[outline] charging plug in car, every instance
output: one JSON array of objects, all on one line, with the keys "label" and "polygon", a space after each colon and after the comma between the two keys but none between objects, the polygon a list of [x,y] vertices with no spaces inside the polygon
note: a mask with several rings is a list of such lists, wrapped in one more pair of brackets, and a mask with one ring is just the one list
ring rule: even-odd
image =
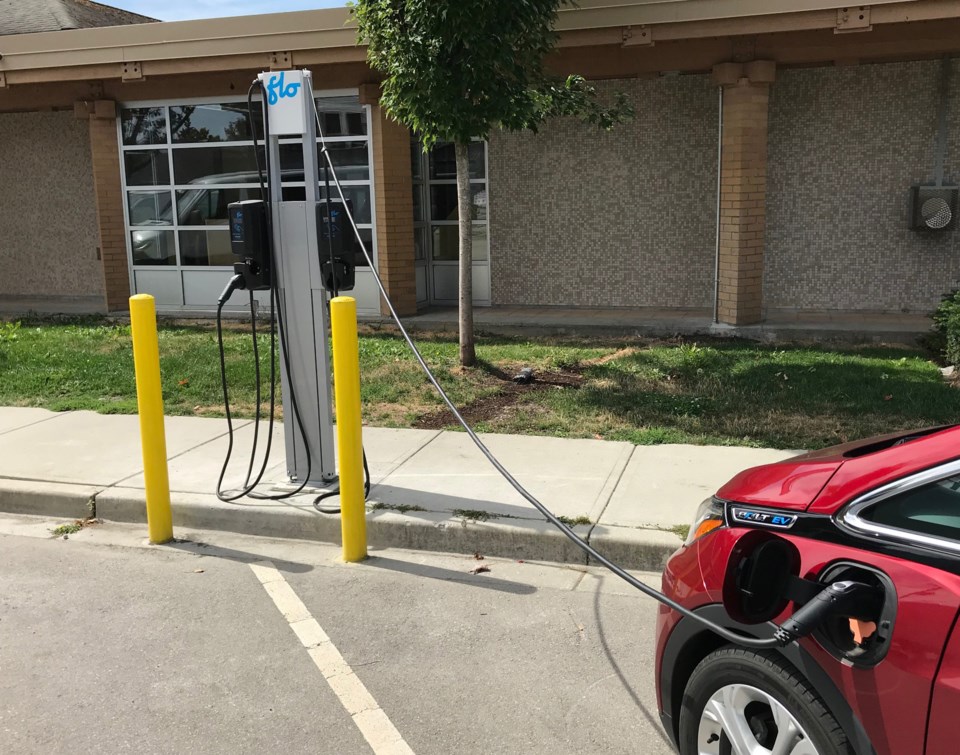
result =
[{"label": "charging plug in car", "polygon": [[883,601],[883,593],[877,587],[850,580],[842,580],[830,584],[799,609],[777,629],[776,637],[783,647],[791,642],[811,634],[819,627],[833,617],[841,616],[867,622],[880,613]]}]

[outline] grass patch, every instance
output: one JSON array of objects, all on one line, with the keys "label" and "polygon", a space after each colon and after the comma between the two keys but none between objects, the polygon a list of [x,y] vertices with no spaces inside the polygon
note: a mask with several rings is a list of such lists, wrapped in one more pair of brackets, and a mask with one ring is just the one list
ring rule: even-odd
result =
[{"label": "grass patch", "polygon": [[579,525],[591,525],[592,523],[591,519],[585,515],[581,515],[576,517],[558,516],[557,518],[563,523],[569,527],[573,527]]},{"label": "grass patch", "polygon": [[78,523],[73,523],[69,524],[64,524],[57,527],[52,530],[54,536],[59,537],[66,535],[76,534],[76,533],[81,531],[82,525]]},{"label": "grass patch", "polygon": [[[457,341],[447,336],[418,336],[418,344],[451,398],[480,431],[620,440],[638,444],[686,443],[788,448],[816,448],[878,434],[954,422],[960,417],[960,391],[943,380],[936,364],[917,348],[776,346],[737,341],[671,342],[488,338],[478,339],[479,367],[463,371],[457,364]],[[53,410],[90,409],[106,413],[136,413],[136,400],[129,327],[91,318],[53,322],[28,322],[6,329],[0,341],[0,405],[45,407]],[[385,331],[367,331],[359,338],[364,421],[370,425],[389,427],[456,427],[401,339]],[[160,324],[160,351],[166,413],[173,415],[223,416],[215,334],[209,325]],[[248,325],[236,325],[224,334],[232,402],[239,417],[252,417],[255,411],[255,382]],[[538,379],[530,386],[515,386],[509,379],[523,366],[532,366]],[[266,406],[269,370],[264,360],[260,389]],[[269,349],[269,335],[259,335],[261,353]]]},{"label": "grass patch", "polygon": [[499,518],[499,515],[493,514],[489,512],[481,510],[465,509],[453,509],[451,512],[452,516],[468,520],[481,522]]},{"label": "grass patch", "polygon": [[391,504],[380,502],[376,502],[370,508],[375,511],[380,510],[387,510],[396,511],[400,513],[417,512],[425,512],[428,510],[418,505],[402,504]]},{"label": "grass patch", "polygon": [[676,525],[670,528],[669,531],[677,535],[682,541],[686,541],[686,540],[690,533],[691,525],[687,524],[681,525]]}]

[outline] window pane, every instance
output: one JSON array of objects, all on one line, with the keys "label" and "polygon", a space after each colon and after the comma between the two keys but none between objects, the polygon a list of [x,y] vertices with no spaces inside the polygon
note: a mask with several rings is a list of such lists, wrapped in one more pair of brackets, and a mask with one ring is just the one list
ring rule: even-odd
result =
[{"label": "window pane", "polygon": [[135,230],[131,232],[131,247],[134,265],[172,266],[176,264],[175,246],[173,232],[169,230],[150,229],[148,230]]},{"label": "window pane", "polygon": [[[175,181],[179,184],[196,183],[243,183],[256,184],[258,180],[256,159],[252,147],[238,147],[227,146],[217,147],[173,150],[173,157]],[[261,146],[260,152],[263,161],[263,151]]]},{"label": "window pane", "polygon": [[426,259],[426,250],[427,228],[414,228],[414,242],[415,260],[422,260]]},{"label": "window pane", "polygon": [[121,126],[124,145],[165,144],[167,140],[165,108],[160,107],[146,108],[124,109],[121,115]]},{"label": "window pane", "polygon": [[[328,148],[331,160],[338,176],[341,181],[350,180],[369,180],[370,176],[367,143],[363,142],[332,142],[328,144]],[[319,154],[320,176],[323,180],[323,170],[326,165],[326,160]]]},{"label": "window pane", "polygon": [[[459,227],[453,225],[433,226],[433,246],[432,251],[434,260],[455,261],[459,259]],[[482,224],[472,224],[472,237],[473,243],[472,256],[474,261],[487,261],[489,252],[486,226]]]},{"label": "window pane", "polygon": [[126,180],[128,186],[149,186],[166,185],[170,183],[168,156],[167,150],[148,150],[143,151],[128,151],[124,153]]},{"label": "window pane", "polygon": [[172,203],[170,190],[163,191],[143,192],[128,192],[128,204],[130,225],[172,225]]},{"label": "window pane", "polygon": [[[356,223],[362,225],[371,224],[370,189],[366,186],[343,186],[344,196],[352,202],[352,213]],[[282,188],[282,201],[305,201],[305,189],[301,187],[293,187],[287,186]],[[334,199],[338,199],[339,195],[335,186],[331,186],[331,194]],[[319,197],[321,201],[325,198],[324,186],[319,186]]]},{"label": "window pane", "polygon": [[[444,143],[436,146],[430,153],[430,179],[456,179],[456,171],[455,149],[453,143]],[[485,179],[485,142],[471,142],[468,148],[470,179]]]},{"label": "window pane", "polygon": [[363,136],[367,134],[366,113],[357,96],[351,96],[318,98],[316,101],[324,136]]},{"label": "window pane", "polygon": [[960,540],[960,477],[953,477],[882,501],[861,513],[864,519],[883,525],[900,529],[953,540]]},{"label": "window pane", "polygon": [[[170,111],[170,123],[173,143],[217,142],[249,140],[252,138],[248,124],[246,102],[234,102],[236,103],[171,106]],[[258,139],[263,139],[262,114],[259,103],[254,103],[253,114]]]},{"label": "window pane", "polygon": [[[431,220],[455,220],[459,218],[458,208],[457,187],[451,184],[431,185]],[[486,220],[486,191],[483,184],[471,184],[472,204],[471,219],[476,220]]]},{"label": "window pane", "polygon": [[231,250],[228,230],[212,229],[210,230],[187,230],[179,232],[181,260],[183,265],[190,266],[232,266],[235,260]]},{"label": "window pane", "polygon": [[231,203],[251,199],[260,199],[260,193],[259,188],[242,189],[222,189],[218,188],[202,189],[177,190],[178,223],[182,225],[227,225],[227,206]]},{"label": "window pane", "polygon": [[[368,151],[366,142],[330,142],[328,146],[330,157],[340,181],[370,180]],[[282,144],[280,148],[281,169],[284,181],[303,181],[303,150],[301,144]],[[318,166],[320,181],[324,182],[324,172],[327,162],[318,145]]]},{"label": "window pane", "polygon": [[412,190],[413,198],[413,218],[415,222],[420,222],[424,220],[423,205],[423,189],[421,185],[415,185]]},{"label": "window pane", "polygon": [[416,138],[411,138],[411,165],[412,177],[414,181],[421,181],[423,177],[423,151],[422,146]]},{"label": "window pane", "polygon": [[[373,234],[372,229],[366,228],[367,229],[360,228],[360,235],[363,240],[367,250],[372,257],[374,255],[373,244]],[[355,266],[358,268],[368,268],[369,266],[360,248],[359,244],[355,244]]]}]

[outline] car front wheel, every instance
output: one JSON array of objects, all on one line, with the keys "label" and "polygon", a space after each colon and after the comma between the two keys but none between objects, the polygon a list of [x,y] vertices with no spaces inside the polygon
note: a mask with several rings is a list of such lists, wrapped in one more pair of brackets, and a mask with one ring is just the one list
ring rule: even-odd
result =
[{"label": "car front wheel", "polygon": [[693,672],[686,686],[680,716],[680,753],[688,755],[846,755],[852,751],[841,728],[822,700],[799,673],[776,652],[757,652],[732,646],[728,646],[715,651],[702,660]]}]

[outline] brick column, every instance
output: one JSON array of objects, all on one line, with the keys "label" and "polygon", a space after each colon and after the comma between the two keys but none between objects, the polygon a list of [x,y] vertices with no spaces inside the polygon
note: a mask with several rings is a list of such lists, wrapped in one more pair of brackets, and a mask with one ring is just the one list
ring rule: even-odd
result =
[{"label": "brick column", "polygon": [[718,315],[721,322],[737,326],[759,323],[762,319],[762,292],[764,260],[767,144],[769,88],[775,77],[775,64],[767,61],[755,61],[747,64],[727,63],[714,66],[714,80],[723,87],[723,130],[720,179],[721,189]]},{"label": "brick column", "polygon": [[89,128],[101,252],[104,276],[107,311],[127,311],[130,293],[121,181],[120,151],[118,144],[116,107],[114,101],[98,101],[88,106]]},{"label": "brick column", "polygon": [[[371,136],[374,166],[375,216],[377,239],[378,270],[397,313],[403,316],[416,314],[416,286],[414,257],[413,190],[411,167],[410,134],[407,128],[390,119],[377,101],[378,87],[368,86],[361,91],[361,101],[371,105]],[[387,313],[385,304],[381,301],[381,312]]]}]

